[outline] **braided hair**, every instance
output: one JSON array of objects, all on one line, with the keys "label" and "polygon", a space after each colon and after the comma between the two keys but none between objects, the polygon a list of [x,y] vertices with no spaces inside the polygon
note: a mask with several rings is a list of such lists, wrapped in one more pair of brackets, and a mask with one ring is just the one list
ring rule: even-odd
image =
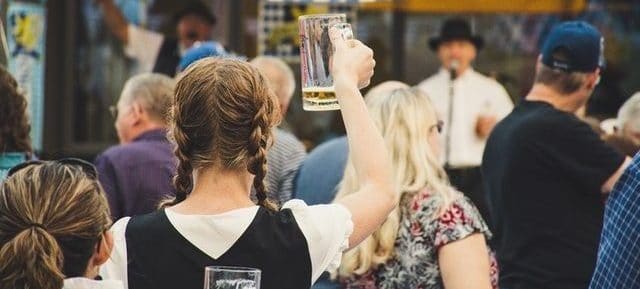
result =
[{"label": "braided hair", "polygon": [[276,207],[267,197],[267,190],[264,184],[266,172],[266,151],[272,140],[271,129],[281,120],[276,97],[268,85],[264,76],[250,64],[240,60],[227,58],[209,58],[202,59],[189,66],[177,82],[171,114],[170,131],[170,138],[174,144],[176,156],[178,160],[177,172],[174,181],[176,192],[175,198],[162,204],[162,206],[171,206],[185,200],[193,186],[192,174],[195,169],[217,166],[227,169],[245,169],[255,176],[253,184],[259,205],[274,211]]}]

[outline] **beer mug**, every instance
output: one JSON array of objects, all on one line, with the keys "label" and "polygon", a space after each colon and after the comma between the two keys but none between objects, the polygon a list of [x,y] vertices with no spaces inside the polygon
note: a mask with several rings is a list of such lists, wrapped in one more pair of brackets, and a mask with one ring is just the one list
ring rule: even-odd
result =
[{"label": "beer mug", "polygon": [[221,266],[209,266],[205,268],[205,278],[204,289],[260,289],[261,275],[261,270],[252,268]]},{"label": "beer mug", "polygon": [[332,77],[330,73],[330,67],[334,50],[329,35],[329,28],[334,27],[340,30],[344,39],[353,39],[353,33],[350,24],[346,23],[346,14],[317,14],[315,15],[304,15],[299,17],[300,45],[301,69],[303,109],[309,111],[316,111],[339,110],[340,108],[335,93]]}]

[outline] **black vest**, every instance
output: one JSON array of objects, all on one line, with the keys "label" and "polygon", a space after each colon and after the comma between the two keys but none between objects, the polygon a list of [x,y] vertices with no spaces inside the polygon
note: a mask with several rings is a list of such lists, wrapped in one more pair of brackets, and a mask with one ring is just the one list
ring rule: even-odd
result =
[{"label": "black vest", "polygon": [[174,77],[176,73],[179,62],[180,62],[179,47],[177,39],[173,38],[169,38],[165,37],[163,41],[157,56],[156,61],[153,68],[153,72],[158,73],[164,74],[170,77]]},{"label": "black vest", "polygon": [[311,283],[311,264],[307,241],[299,228],[293,215],[289,209],[274,213],[260,207],[252,222],[241,236],[229,249],[217,259],[213,259],[187,240],[173,227],[163,210],[149,214],[130,218],[125,232],[127,248],[128,268],[128,289],[202,289],[204,282],[204,267],[209,266],[232,266],[249,267],[261,269],[261,289],[298,289],[309,288]]}]

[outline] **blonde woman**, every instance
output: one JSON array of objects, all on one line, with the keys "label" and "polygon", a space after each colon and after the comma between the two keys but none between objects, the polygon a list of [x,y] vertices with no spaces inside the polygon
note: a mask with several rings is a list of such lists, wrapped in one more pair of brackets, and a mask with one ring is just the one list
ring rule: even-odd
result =
[{"label": "blonde woman", "polygon": [[51,162],[33,161],[20,164],[9,171],[8,178],[0,185],[0,288],[25,289],[123,289],[121,280],[97,280],[99,267],[109,259],[113,245],[112,235],[107,231],[111,224],[109,211],[104,192],[97,181],[95,168],[90,164],[77,159],[65,159]]},{"label": "blonde woman", "polygon": [[[400,88],[389,92],[368,95],[366,101],[370,114],[382,134],[392,159],[395,190],[400,198],[400,204],[379,229],[353,250],[344,254],[338,273],[341,281],[351,288],[379,288],[383,289],[410,288],[444,288],[448,289],[491,288],[497,286],[497,268],[495,260],[486,243],[490,235],[487,225],[471,202],[449,185],[446,175],[438,160],[440,152],[439,136],[443,123],[439,121],[429,98],[416,89]],[[350,159],[336,200],[340,200],[358,190],[360,186]]]}]

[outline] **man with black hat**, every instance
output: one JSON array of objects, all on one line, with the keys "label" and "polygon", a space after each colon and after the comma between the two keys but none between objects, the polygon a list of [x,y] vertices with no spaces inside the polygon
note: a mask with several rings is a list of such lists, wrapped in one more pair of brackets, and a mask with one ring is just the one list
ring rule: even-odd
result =
[{"label": "man with black hat", "polygon": [[445,22],[440,31],[440,35],[429,40],[429,47],[437,53],[442,65],[439,72],[417,85],[430,97],[440,116],[445,123],[445,130],[443,142],[445,167],[453,185],[468,196],[479,209],[485,220],[489,221],[482,186],[480,167],[482,156],[487,138],[496,122],[508,114],[513,109],[513,104],[506,91],[498,82],[475,71],[470,65],[483,45],[483,41],[481,37],[473,35],[469,23],[462,19],[450,19]]},{"label": "man with black hat", "polygon": [[601,34],[592,26],[584,22],[565,22],[553,28],[545,41],[537,64],[534,84],[529,93],[504,120],[497,124],[488,140],[482,163],[482,169],[494,231],[494,244],[500,266],[500,287],[514,289],[568,289],[587,288],[594,269],[603,220],[604,194],[609,193],[630,161],[604,143],[588,124],[578,119],[575,114],[588,100],[599,80],[602,67],[604,43]]},{"label": "man with black hat", "polygon": [[125,52],[128,56],[137,60],[139,72],[154,72],[174,76],[177,71],[178,64],[184,52],[196,42],[210,40],[216,17],[207,6],[198,0],[190,0],[187,4],[183,4],[181,9],[174,16],[176,27],[177,38],[166,37],[160,33],[144,29],[135,25],[128,23],[124,16],[112,0],[98,0],[104,12],[105,21],[112,32],[125,46]]}]

